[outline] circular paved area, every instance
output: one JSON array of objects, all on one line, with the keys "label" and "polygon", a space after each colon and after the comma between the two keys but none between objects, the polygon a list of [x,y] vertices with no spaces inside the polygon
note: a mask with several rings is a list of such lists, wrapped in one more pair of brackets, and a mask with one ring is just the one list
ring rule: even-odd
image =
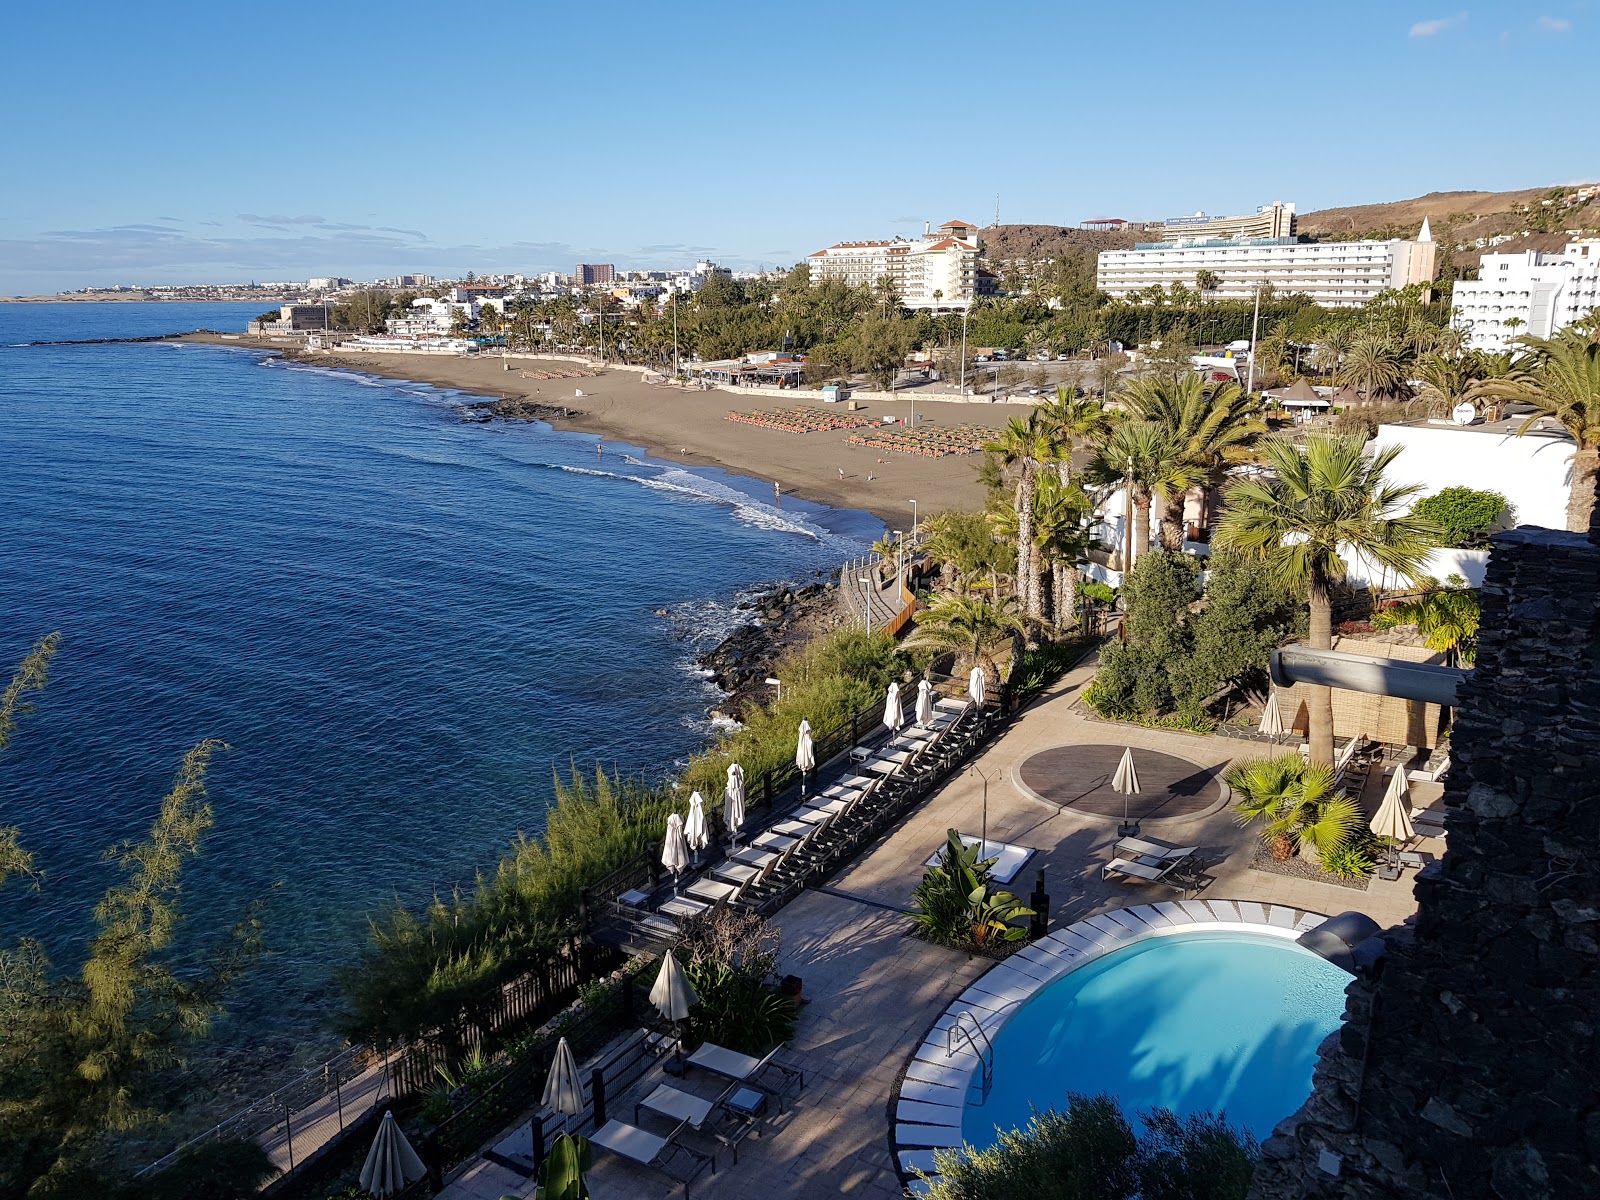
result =
[{"label": "circular paved area", "polygon": [[1141,794],[1125,797],[1112,789],[1111,781],[1126,747],[1090,744],[1055,747],[1035,754],[1022,763],[1017,773],[1024,788],[1045,802],[1090,816],[1123,820],[1125,799],[1129,818],[1140,821],[1194,818],[1217,810],[1225,801],[1226,789],[1218,777],[1223,767],[1206,767],[1166,753],[1135,748],[1133,754]]}]

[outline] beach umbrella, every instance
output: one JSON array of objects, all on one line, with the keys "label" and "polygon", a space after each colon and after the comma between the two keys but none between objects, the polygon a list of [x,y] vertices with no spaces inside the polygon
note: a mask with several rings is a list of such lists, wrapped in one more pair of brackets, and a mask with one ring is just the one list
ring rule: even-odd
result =
[{"label": "beach umbrella", "polygon": [[585,1108],[577,1064],[566,1038],[562,1037],[558,1043],[552,1067],[547,1077],[541,1103],[545,1107],[556,1113],[569,1116],[581,1116]]},{"label": "beach umbrella", "polygon": [[815,768],[814,742],[809,721],[804,719],[800,722],[795,757],[795,763],[801,774],[801,782],[802,796],[805,791],[807,773]]},{"label": "beach umbrella", "polygon": [[744,771],[741,765],[735,762],[729,765],[725,790],[724,820],[730,834],[736,842],[745,820],[745,794]]},{"label": "beach umbrella", "polygon": [[709,832],[704,806],[704,796],[696,789],[690,796],[688,817],[684,826],[684,838],[686,846],[698,856],[699,852],[709,844]]},{"label": "beach umbrella", "polygon": [[426,1169],[395,1121],[392,1111],[386,1111],[377,1134],[359,1176],[360,1186],[376,1197],[387,1197],[395,1194],[425,1175]]},{"label": "beach umbrella", "polygon": [[688,850],[684,833],[684,819],[675,812],[668,816],[666,834],[661,855],[661,862],[674,875],[674,885],[676,888],[677,878],[689,863]]},{"label": "beach umbrella", "polygon": [[927,728],[932,725],[934,718],[934,708],[933,689],[930,682],[925,678],[919,682],[915,711],[916,724],[923,728]]},{"label": "beach umbrella", "polygon": [[898,682],[892,682],[889,686],[884,710],[883,723],[891,732],[897,732],[905,724],[900,697],[900,686]]},{"label": "beach umbrella", "polygon": [[[691,1007],[699,1002],[699,998],[691,982],[679,966],[674,953],[670,950],[664,955],[661,968],[649,994],[650,1002],[664,1018],[673,1023],[676,1035],[679,1023],[687,1018]],[[675,1058],[679,1060],[681,1073],[681,1034],[677,1034],[674,1052]]]},{"label": "beach umbrella", "polygon": [[1261,733],[1275,740],[1283,734],[1284,728],[1276,691],[1272,691],[1264,708],[1259,727]]},{"label": "beach umbrella", "polygon": [[1408,785],[1404,767],[1396,767],[1378,810],[1369,826],[1375,835],[1402,843],[1412,838],[1415,831],[1409,814],[1407,801]]},{"label": "beach umbrella", "polygon": [[986,695],[986,677],[981,665],[973,667],[969,675],[968,692],[973,705],[980,708],[984,706]]},{"label": "beach umbrella", "polygon": [[1112,781],[1113,790],[1124,795],[1125,814],[1122,831],[1126,831],[1131,825],[1128,814],[1128,797],[1135,794],[1140,794],[1140,786],[1130,746],[1126,750],[1114,774]]}]

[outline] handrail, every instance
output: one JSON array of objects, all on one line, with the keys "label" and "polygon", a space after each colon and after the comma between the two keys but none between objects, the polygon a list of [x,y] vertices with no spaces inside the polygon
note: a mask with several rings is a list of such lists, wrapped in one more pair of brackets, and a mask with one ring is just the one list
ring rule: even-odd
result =
[{"label": "handrail", "polygon": [[[968,1008],[957,1013],[951,1025],[947,1028],[946,1057],[953,1057],[957,1049],[956,1040],[958,1033],[978,1057],[982,1068],[980,1103],[986,1102],[993,1085],[993,1046],[976,1015]],[[967,1030],[962,1018],[967,1018],[972,1026],[972,1032]],[[982,1041],[981,1049],[973,1033]]]}]

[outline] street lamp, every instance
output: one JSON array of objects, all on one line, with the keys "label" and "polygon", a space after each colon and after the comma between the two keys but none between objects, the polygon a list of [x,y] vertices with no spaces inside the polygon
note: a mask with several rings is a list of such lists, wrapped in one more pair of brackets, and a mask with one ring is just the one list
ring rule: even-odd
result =
[{"label": "street lamp", "polygon": [[857,578],[863,589],[864,615],[864,628],[866,632],[871,632],[871,583],[867,576],[862,576]]},{"label": "street lamp", "polygon": [[917,501],[913,499],[908,502],[911,504],[913,517],[911,533],[912,538],[915,539],[917,530]]},{"label": "street lamp", "polygon": [[971,302],[969,298],[962,312],[962,339],[960,385],[960,396],[964,399],[966,392],[967,340],[967,323],[969,316]]}]

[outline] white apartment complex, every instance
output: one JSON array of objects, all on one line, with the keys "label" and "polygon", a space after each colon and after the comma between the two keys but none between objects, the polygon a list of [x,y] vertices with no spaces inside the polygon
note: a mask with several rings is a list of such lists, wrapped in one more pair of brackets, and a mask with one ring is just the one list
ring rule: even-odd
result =
[{"label": "white apartment complex", "polygon": [[1192,215],[1165,219],[1162,229],[1162,241],[1169,242],[1199,239],[1267,239],[1290,238],[1295,237],[1297,220],[1294,203],[1275,201],[1270,205],[1260,207],[1255,214],[1230,217],[1210,216],[1201,211]]},{"label": "white apartment complex", "polygon": [[1131,298],[1153,285],[1195,287],[1199,271],[1209,271],[1217,277],[1218,287],[1210,295],[1218,299],[1248,299],[1260,287],[1269,285],[1277,295],[1302,294],[1324,307],[1358,308],[1386,290],[1433,280],[1436,248],[1426,219],[1416,240],[1303,243],[1288,237],[1265,239],[1206,239],[1140,244],[1136,249],[1104,251],[1098,256],[1097,287],[1115,298]]},{"label": "white apartment complex", "polygon": [[1600,306],[1600,239],[1590,238],[1572,241],[1560,252],[1486,253],[1480,257],[1480,279],[1455,283],[1452,298],[1452,325],[1466,332],[1470,348],[1491,352],[1506,351],[1517,336],[1549,337]]},{"label": "white apartment complex", "polygon": [[963,308],[971,304],[978,288],[978,259],[982,246],[975,227],[965,221],[950,221],[915,241],[901,238],[886,241],[842,242],[807,256],[813,287],[827,280],[839,280],[858,287],[872,287],[887,277],[903,305],[912,309]]}]

